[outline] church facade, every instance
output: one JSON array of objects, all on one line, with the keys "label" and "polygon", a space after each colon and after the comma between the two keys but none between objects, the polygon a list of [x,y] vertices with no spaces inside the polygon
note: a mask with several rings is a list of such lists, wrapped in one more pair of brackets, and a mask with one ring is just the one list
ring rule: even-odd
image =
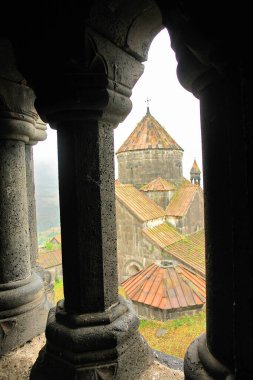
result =
[{"label": "church facade", "polygon": [[[148,107],[146,114],[117,152],[119,175],[115,188],[116,196],[117,248],[118,256],[119,283],[156,261],[167,259],[171,259],[183,264],[200,275],[205,277],[204,260],[204,218],[203,191],[200,185],[200,171],[195,160],[191,172],[191,182],[184,178],[182,171],[183,150],[151,114]],[[192,246],[191,236],[195,236],[195,246]],[[187,256],[185,252],[192,252]]]}]

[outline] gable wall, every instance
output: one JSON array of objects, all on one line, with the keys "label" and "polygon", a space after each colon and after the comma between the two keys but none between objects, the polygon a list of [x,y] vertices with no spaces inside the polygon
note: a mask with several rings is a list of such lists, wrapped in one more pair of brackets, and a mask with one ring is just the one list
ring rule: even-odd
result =
[{"label": "gable wall", "polygon": [[131,265],[139,267],[141,269],[152,263],[157,259],[162,259],[162,254],[160,249],[151,243],[143,235],[142,231],[145,224],[137,219],[123,204],[116,199],[116,214],[117,236],[117,246],[118,264],[119,284],[128,277],[131,271]]},{"label": "gable wall", "polygon": [[203,197],[202,193],[198,192],[197,192],[186,214],[182,219],[182,233],[186,235],[191,234],[198,231],[199,229],[203,229],[204,227],[204,204]]},{"label": "gable wall", "polygon": [[143,193],[151,199],[151,200],[155,201],[158,205],[164,209],[166,209],[168,205],[170,200],[172,197],[174,193],[174,191],[147,191]]}]

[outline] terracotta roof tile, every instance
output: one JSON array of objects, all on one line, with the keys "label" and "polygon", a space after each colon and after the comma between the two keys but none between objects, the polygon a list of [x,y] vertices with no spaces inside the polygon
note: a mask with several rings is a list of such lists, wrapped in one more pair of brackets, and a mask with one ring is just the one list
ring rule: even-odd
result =
[{"label": "terracotta roof tile", "polygon": [[153,241],[160,247],[163,248],[169,245],[178,241],[182,240],[183,237],[174,227],[167,223],[164,223],[152,228],[144,229],[143,228],[143,233]]},{"label": "terracotta roof tile", "polygon": [[121,202],[142,221],[146,221],[164,217],[166,212],[159,206],[140,191],[136,189],[133,185],[129,184],[122,184],[115,186],[116,199]]},{"label": "terracotta roof tile", "polygon": [[130,300],[162,309],[173,310],[199,306],[201,306],[206,302],[205,281],[198,276],[181,265],[173,265],[166,268],[160,266],[156,264],[152,264],[128,279],[121,284]]},{"label": "terracotta roof tile", "polygon": [[148,191],[167,191],[174,190],[175,188],[174,184],[166,180],[161,177],[158,177],[149,183],[140,188],[140,190],[145,192]]},{"label": "terracotta roof tile", "polygon": [[116,154],[123,152],[136,150],[153,149],[160,149],[183,150],[167,132],[149,112],[148,112],[139,123],[127,139],[118,150]]},{"label": "terracotta roof tile", "polygon": [[46,269],[49,268],[63,264],[62,263],[62,257],[61,250],[53,250],[55,251],[51,251],[39,252],[38,259],[38,264],[44,268]]},{"label": "terracotta roof tile", "polygon": [[200,230],[200,231],[188,236],[181,240],[171,244],[163,249],[172,255],[177,259],[184,263],[191,268],[199,273],[203,276],[205,275],[205,239],[204,230]]},{"label": "terracotta roof tile", "polygon": [[202,191],[199,185],[192,184],[187,181],[186,181],[181,184],[181,185],[175,192],[167,207],[166,212],[167,216],[177,216],[181,217],[185,215],[195,195],[198,191]]},{"label": "terracotta roof tile", "polygon": [[54,243],[61,244],[61,235],[56,235],[58,236],[54,236],[54,237],[50,239],[50,242]]}]

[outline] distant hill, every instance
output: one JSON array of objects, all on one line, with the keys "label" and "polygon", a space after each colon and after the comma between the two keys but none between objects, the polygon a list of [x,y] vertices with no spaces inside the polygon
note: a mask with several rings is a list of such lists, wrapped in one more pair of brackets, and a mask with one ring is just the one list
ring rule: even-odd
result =
[{"label": "distant hill", "polygon": [[35,191],[36,205],[37,223],[37,227],[39,232],[48,230],[52,228],[60,226],[59,199],[58,190],[58,177],[57,166],[52,164],[41,162],[35,162]]}]

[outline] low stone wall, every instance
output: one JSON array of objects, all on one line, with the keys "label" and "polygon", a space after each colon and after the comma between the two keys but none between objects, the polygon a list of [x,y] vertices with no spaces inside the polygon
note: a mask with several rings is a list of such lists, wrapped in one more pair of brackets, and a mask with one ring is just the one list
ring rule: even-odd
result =
[{"label": "low stone wall", "polygon": [[154,319],[162,321],[165,321],[169,319],[176,319],[181,317],[185,315],[193,315],[199,312],[203,309],[203,305],[190,308],[186,308],[178,309],[175,311],[159,309],[154,307],[136,302],[133,301],[133,307],[140,319]]}]

